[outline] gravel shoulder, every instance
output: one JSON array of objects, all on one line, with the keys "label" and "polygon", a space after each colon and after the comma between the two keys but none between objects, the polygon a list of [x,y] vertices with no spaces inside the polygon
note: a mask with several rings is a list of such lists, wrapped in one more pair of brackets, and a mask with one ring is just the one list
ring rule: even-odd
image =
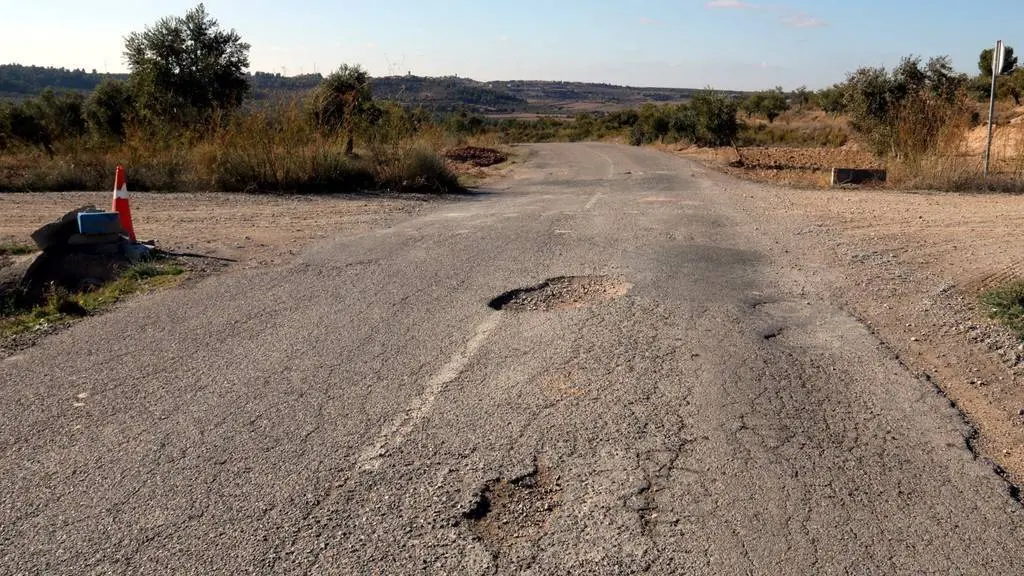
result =
[{"label": "gravel shoulder", "polygon": [[811,274],[830,277],[837,301],[872,329],[913,372],[934,383],[965,416],[975,431],[969,441],[974,452],[989,460],[1016,486],[1024,484],[1024,349],[1010,332],[988,320],[978,301],[979,293],[1002,282],[1024,276],[1024,259],[1016,248],[1024,241],[1024,201],[1018,196],[864,190],[810,190],[744,182],[711,173],[720,186],[741,189],[747,200],[743,208],[762,219],[765,232],[786,245],[820,255],[830,265]]}]

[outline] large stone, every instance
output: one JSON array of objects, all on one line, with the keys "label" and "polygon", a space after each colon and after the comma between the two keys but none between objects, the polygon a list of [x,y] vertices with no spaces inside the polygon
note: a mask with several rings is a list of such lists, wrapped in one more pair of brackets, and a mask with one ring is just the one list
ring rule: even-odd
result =
[{"label": "large stone", "polygon": [[69,212],[56,221],[43,226],[31,234],[31,238],[41,250],[45,251],[60,246],[66,245],[71,236],[78,233],[78,215],[83,212],[96,210],[95,206],[88,205]]}]

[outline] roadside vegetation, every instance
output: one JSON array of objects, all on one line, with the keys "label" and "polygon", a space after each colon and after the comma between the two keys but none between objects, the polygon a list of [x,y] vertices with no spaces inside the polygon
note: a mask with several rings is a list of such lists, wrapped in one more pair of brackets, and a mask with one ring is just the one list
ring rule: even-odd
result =
[{"label": "roadside vegetation", "polygon": [[994,288],[982,294],[980,298],[982,305],[987,308],[990,318],[998,321],[1012,331],[1024,341],[1024,280],[1016,280]]},{"label": "roadside vegetation", "polygon": [[38,251],[34,246],[24,243],[9,241],[0,242],[0,256],[13,256],[33,254]]},{"label": "roadside vegetation", "polygon": [[125,39],[125,57],[132,74],[125,80],[106,80],[87,96],[77,92],[44,91],[39,97],[16,103],[0,103],[0,191],[62,190],[101,190],[109,187],[116,164],[128,166],[131,188],[141,190],[205,190],[242,192],[333,192],[374,189],[449,193],[459,185],[440,154],[445,146],[454,144],[452,136],[412,109],[374,100],[368,74],[358,66],[344,66],[324,79],[304,97],[255,105],[250,100],[248,46],[234,30],[225,30],[199,5],[182,16],[167,17]]},{"label": "roadside vegetation", "polygon": [[[493,135],[506,142],[609,140],[639,145],[658,144],[700,148],[729,147],[733,164],[743,165],[757,175],[774,175],[791,169],[812,174],[808,182],[821,183],[830,166],[888,168],[890,185],[903,188],[926,188],[946,190],[975,190],[1024,191],[1024,129],[1017,134],[1019,118],[1023,118],[1024,74],[1010,48],[998,85],[997,136],[990,177],[982,178],[982,142],[979,136],[987,121],[987,105],[991,76],[992,49],[980,52],[977,77],[955,72],[948,57],[923,58],[909,55],[893,68],[864,67],[850,73],[844,82],[814,92],[802,87],[786,93],[781,87],[742,96],[706,90],[684,104],[646,105],[612,112],[580,113],[571,118],[493,119],[464,115],[448,118],[447,130],[460,134]],[[793,166],[792,159],[815,156],[794,149],[815,149],[821,151],[806,165]],[[775,160],[761,151],[746,153],[743,148],[781,149]],[[840,163],[860,156],[862,151],[873,159],[847,166]],[[748,162],[752,158],[770,158],[765,162]]]},{"label": "roadside vegetation", "polygon": [[95,314],[134,293],[174,285],[184,277],[185,269],[170,260],[154,260],[127,267],[117,279],[90,291],[72,292],[57,286],[52,286],[41,303],[30,299],[22,292],[17,290],[0,293],[0,338],[9,338],[30,332],[43,330],[66,323],[78,318]]},{"label": "roadside vegetation", "polygon": [[[606,140],[632,144],[731,150],[732,163],[761,175],[792,168],[793,149],[816,149],[820,158],[804,168],[819,182],[827,168],[862,151],[872,154],[871,167],[887,167],[891,186],[953,190],[1024,190],[1024,134],[1003,139],[993,157],[993,177],[982,179],[977,129],[985,125],[993,50],[980,52],[977,77],[955,72],[948,57],[906,57],[894,68],[866,67],[851,72],[844,82],[814,92],[803,87],[787,92],[782,87],[746,94],[713,91],[686,91],[687,101],[600,112],[581,112],[571,117],[492,116],[444,107],[431,109],[422,96],[422,80],[411,76],[386,78],[385,98],[375,97],[372,79],[358,65],[344,65],[330,75],[289,78],[249,72],[248,46],[236,32],[222,28],[200,5],[180,17],[168,17],[126,38],[125,55],[131,74],[96,83],[97,74],[57,75],[70,91],[46,91],[33,99],[0,103],[0,191],[105,189],[116,164],[128,165],[132,189],[315,193],[360,190],[448,192],[460,186],[445,153],[464,145]],[[512,93],[515,83],[479,85],[474,91],[452,79],[436,79],[470,109],[519,110],[531,104]],[[1024,96],[1024,75],[1011,48],[999,81],[998,129],[1024,115],[1018,108]],[[8,84],[27,85],[46,70],[24,67]],[[785,149],[783,157],[763,165],[748,160],[771,156],[744,149]],[[79,89],[94,84],[91,94]]]}]

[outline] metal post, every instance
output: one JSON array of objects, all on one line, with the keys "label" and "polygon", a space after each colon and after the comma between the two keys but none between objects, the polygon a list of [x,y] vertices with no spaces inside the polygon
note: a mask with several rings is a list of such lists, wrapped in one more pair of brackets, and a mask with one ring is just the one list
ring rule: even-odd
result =
[{"label": "metal post", "polygon": [[1001,68],[1003,63],[1003,46],[1002,41],[998,41],[993,52],[992,63],[992,76],[990,96],[987,143],[984,158],[984,177],[988,177],[990,168],[991,152],[993,133],[993,125],[996,93],[997,79],[998,75],[1002,72]]},{"label": "metal post", "polygon": [[993,124],[996,90],[996,74],[992,74],[988,127],[987,143],[984,158],[984,176],[987,178],[989,174],[992,142],[993,138]]}]

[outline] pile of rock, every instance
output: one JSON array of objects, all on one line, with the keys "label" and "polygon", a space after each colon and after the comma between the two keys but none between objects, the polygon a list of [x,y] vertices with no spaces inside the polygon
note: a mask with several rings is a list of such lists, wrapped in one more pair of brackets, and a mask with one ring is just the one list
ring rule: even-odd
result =
[{"label": "pile of rock", "polygon": [[19,284],[29,298],[34,299],[42,297],[51,286],[59,286],[69,291],[83,291],[92,289],[116,278],[124,268],[148,256],[151,247],[130,240],[121,225],[117,213],[100,211],[93,206],[86,206],[69,212],[58,220],[42,227],[30,235],[42,252],[28,267]]}]

